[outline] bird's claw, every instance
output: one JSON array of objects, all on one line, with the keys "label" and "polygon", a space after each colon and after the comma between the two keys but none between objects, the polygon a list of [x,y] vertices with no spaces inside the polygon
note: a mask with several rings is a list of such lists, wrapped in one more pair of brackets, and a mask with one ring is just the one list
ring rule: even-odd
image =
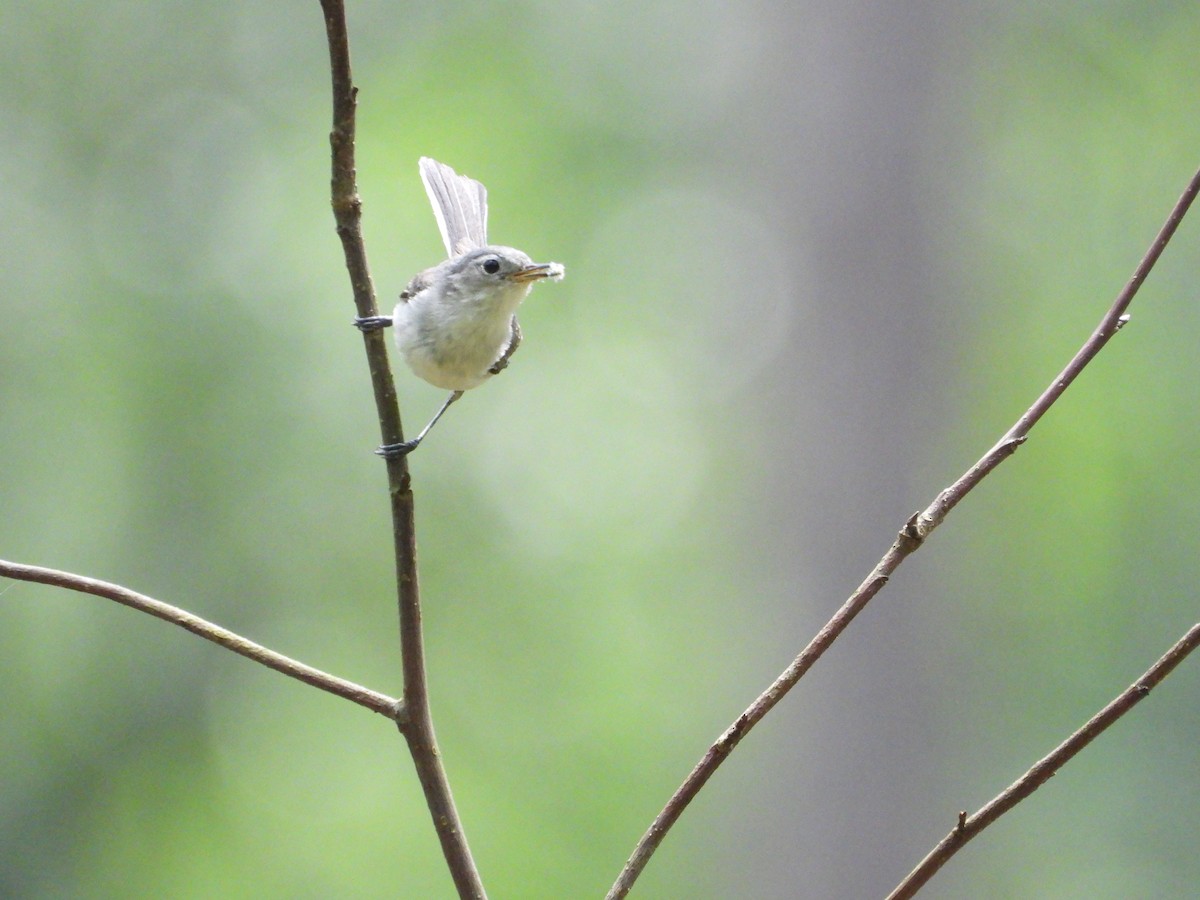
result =
[{"label": "bird's claw", "polygon": [[418,446],[419,440],[413,440],[406,441],[392,444],[384,444],[377,448],[374,453],[388,460],[397,459],[406,456]]},{"label": "bird's claw", "polygon": [[385,328],[392,326],[393,322],[392,317],[388,316],[371,316],[369,317],[356,317],[353,321],[353,325],[363,332],[367,332]]}]

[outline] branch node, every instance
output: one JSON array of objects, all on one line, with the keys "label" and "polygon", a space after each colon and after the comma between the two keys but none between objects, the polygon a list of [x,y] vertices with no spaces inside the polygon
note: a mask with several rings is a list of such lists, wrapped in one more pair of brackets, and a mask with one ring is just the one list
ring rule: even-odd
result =
[{"label": "branch node", "polygon": [[403,732],[410,722],[410,716],[407,706],[402,699],[396,702],[391,710],[391,717],[399,729]]},{"label": "branch node", "polygon": [[958,815],[957,824],[955,830],[957,834],[961,836],[965,832],[968,814],[966,810],[961,810]]},{"label": "branch node", "polygon": [[1029,434],[1020,434],[1022,435],[1004,437],[992,452],[998,457],[997,462],[1001,459],[1006,458],[1014,454],[1029,438]]}]

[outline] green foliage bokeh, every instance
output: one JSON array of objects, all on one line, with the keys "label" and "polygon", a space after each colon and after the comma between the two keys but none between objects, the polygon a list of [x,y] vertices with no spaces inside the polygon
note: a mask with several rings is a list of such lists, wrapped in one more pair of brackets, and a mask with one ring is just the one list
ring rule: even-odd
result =
[{"label": "green foliage bokeh", "polygon": [[[413,459],[434,719],[468,835],[494,897],[600,897],[651,818],[708,744],[809,639],[885,549],[899,524],[982,453],[1056,373],[1100,317],[1200,159],[1192,71],[1200,21],[1185,5],[925,10],[912,16],[862,5],[842,20],[831,3],[752,9],[726,4],[350,4],[366,238],[381,306],[442,250],[415,168],[429,154],[488,184],[493,239],[568,265],[566,281],[537,289],[521,313],[526,341],[507,372],[460,402]],[[104,577],[176,604],[306,662],[395,695],[399,690],[389,525],[369,388],[328,200],[328,71],[318,4],[134,4],[19,4],[0,33],[0,201],[4,223],[0,362],[0,557]],[[1121,334],[1007,465],[961,508],[703,794],[638,885],[643,897],[834,897],[884,894],[952,824],[955,810],[980,806],[1132,680],[1195,620],[1199,381],[1194,377],[1200,223],[1186,221]],[[126,610],[58,590],[0,584],[0,895],[19,897],[449,897],[451,889],[403,744],[388,723]],[[937,876],[930,896],[1179,897],[1197,882],[1197,676],[1192,662],[1046,789]],[[418,428],[442,397],[396,365],[405,425]]]}]

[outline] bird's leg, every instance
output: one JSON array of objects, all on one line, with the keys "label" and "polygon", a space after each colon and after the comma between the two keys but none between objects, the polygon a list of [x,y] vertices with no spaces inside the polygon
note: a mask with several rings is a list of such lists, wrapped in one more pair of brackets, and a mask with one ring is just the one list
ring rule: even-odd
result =
[{"label": "bird's leg", "polygon": [[379,447],[374,453],[388,459],[393,459],[405,456],[416,448],[449,407],[453,403],[462,396],[463,391],[453,391],[435,415],[416,437],[410,440],[393,444],[386,444]]},{"label": "bird's leg", "polygon": [[369,317],[356,317],[352,322],[360,331],[367,332],[392,326],[394,319],[390,316],[373,316]]},{"label": "bird's leg", "polygon": [[488,371],[494,375],[498,374],[506,368],[511,357],[515,352],[521,343],[522,335],[516,316],[513,316],[511,323],[511,332],[510,341],[508,345],[501,356],[496,362]]}]

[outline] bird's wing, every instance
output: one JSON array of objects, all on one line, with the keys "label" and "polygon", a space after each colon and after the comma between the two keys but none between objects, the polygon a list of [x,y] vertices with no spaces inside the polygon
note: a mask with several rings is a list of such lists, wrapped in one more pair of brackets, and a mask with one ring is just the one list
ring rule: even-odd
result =
[{"label": "bird's wing", "polygon": [[443,240],[450,258],[487,245],[487,189],[479,182],[457,173],[450,167],[427,157],[419,159],[420,174],[433,208]]},{"label": "bird's wing", "polygon": [[432,267],[420,272],[411,279],[399,297],[400,302],[406,303],[419,293],[427,288],[433,282],[433,277],[436,267]]}]

